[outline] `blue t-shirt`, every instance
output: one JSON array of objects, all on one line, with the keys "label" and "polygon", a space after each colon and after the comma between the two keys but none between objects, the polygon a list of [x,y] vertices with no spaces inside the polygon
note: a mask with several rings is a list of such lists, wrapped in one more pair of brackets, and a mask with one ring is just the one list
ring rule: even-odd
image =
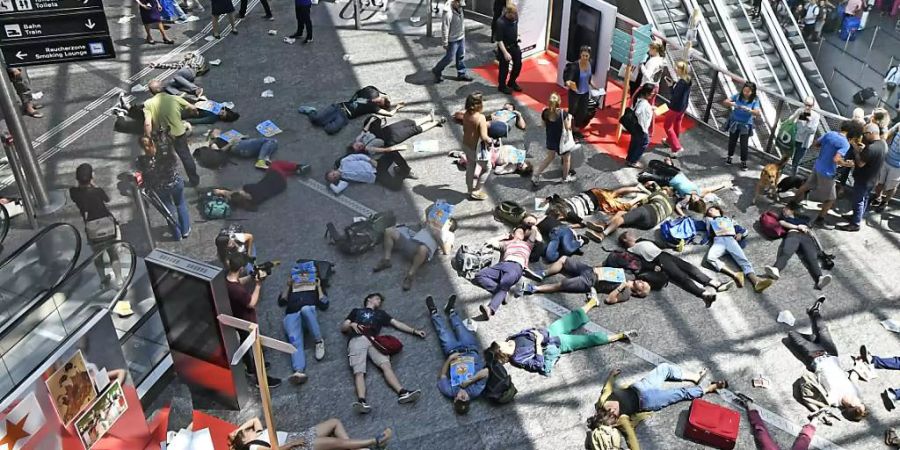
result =
[{"label": "blue t-shirt", "polygon": [[751,110],[760,108],[760,103],[758,97],[750,102],[745,101],[742,95],[736,94],[730,99],[736,104],[731,114],[731,120],[737,123],[749,125],[752,125],[753,121],[753,116],[751,112],[743,109],[738,108],[741,106],[749,108]]},{"label": "blue t-shirt", "polygon": [[843,134],[835,131],[831,131],[819,138],[820,152],[814,167],[817,173],[830,178],[834,177],[836,172],[837,166],[834,161],[835,154],[840,154],[842,157],[846,155],[850,147],[848,140]]},{"label": "blue t-shirt", "polygon": [[[471,370],[471,376],[474,376],[479,371],[485,367],[484,361],[479,351],[468,351],[460,353],[463,361],[458,363],[459,367],[454,363],[448,370],[452,372],[456,370],[466,371]],[[449,398],[454,398],[460,389],[459,385],[453,385],[451,374],[445,374],[437,381],[437,388],[443,395]],[[471,398],[478,397],[484,389],[488,378],[484,378],[464,388]],[[474,369],[466,364],[465,358],[471,358],[474,362]]]},{"label": "blue t-shirt", "polygon": [[587,70],[580,71],[577,86],[577,94],[584,94],[589,92],[590,88],[591,68],[590,70],[590,66]]},{"label": "blue t-shirt", "polygon": [[[900,168],[900,136],[896,135],[892,138],[889,149],[888,153],[885,159],[885,164],[895,168]],[[897,133],[900,133],[899,129]]]},{"label": "blue t-shirt", "polygon": [[669,182],[670,187],[672,187],[678,196],[684,196],[690,194],[694,192],[699,192],[699,187],[690,180],[682,173],[677,173]]}]

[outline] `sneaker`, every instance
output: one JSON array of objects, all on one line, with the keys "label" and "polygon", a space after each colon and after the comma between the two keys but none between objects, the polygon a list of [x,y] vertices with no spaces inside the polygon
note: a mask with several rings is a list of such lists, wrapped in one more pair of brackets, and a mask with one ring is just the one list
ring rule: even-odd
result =
[{"label": "sneaker", "polygon": [[738,392],[736,393],[735,394],[735,398],[744,408],[748,408],[749,404],[754,403],[754,399],[751,397],[745,394]]},{"label": "sneaker", "polygon": [[299,164],[296,170],[297,175],[302,176],[308,176],[311,170],[311,165],[307,164]]},{"label": "sneaker", "polygon": [[859,350],[860,356],[861,359],[867,364],[871,364],[871,356],[869,353],[866,345],[861,345]]},{"label": "sneaker", "polygon": [[812,226],[815,228],[819,228],[823,229],[830,230],[834,228],[834,226],[827,223],[824,217],[818,217],[812,222]]},{"label": "sneaker", "polygon": [[764,269],[766,276],[771,279],[776,280],[780,279],[780,272],[776,267],[772,266],[765,266]]},{"label": "sneaker", "polygon": [[274,21],[275,20],[273,15],[265,15],[261,17],[263,18],[262,19],[270,21]]},{"label": "sneaker", "polygon": [[748,170],[748,165],[747,163],[742,161],[740,165],[741,170]]},{"label": "sneaker", "polygon": [[257,169],[263,170],[267,170],[269,167],[270,163],[267,161],[263,159],[258,159],[260,160],[257,160],[254,166]]},{"label": "sneaker", "polygon": [[431,73],[433,74],[435,84],[436,83],[440,83],[444,80],[443,79],[440,73],[437,72],[433,69],[431,69]]},{"label": "sneaker", "polygon": [[524,90],[516,83],[512,83],[514,84],[509,84],[509,89],[511,89],[514,91],[518,92],[522,92]]},{"label": "sneaker", "polygon": [[848,223],[849,224],[841,225],[837,226],[836,228],[841,231],[853,232],[857,232],[861,229],[860,225],[856,224]]},{"label": "sneaker", "polygon": [[492,316],[496,313],[486,305],[483,304],[479,306],[479,309],[482,314],[485,318],[485,320],[490,320],[491,316]]},{"label": "sneaker", "polygon": [[896,396],[892,388],[888,388],[881,394],[886,408],[889,412],[896,408],[897,401]]},{"label": "sneaker", "polygon": [[473,78],[467,74],[457,75],[457,81],[467,82],[471,82],[474,81],[474,78]]},{"label": "sneaker", "polygon": [[817,290],[821,290],[825,288],[832,280],[832,276],[830,274],[827,274],[820,276],[817,281],[815,287]]},{"label": "sneaker", "polygon": [[819,296],[814,304],[809,308],[806,311],[808,315],[818,314],[822,304],[826,301],[826,297],[824,296]]},{"label": "sneaker", "polygon": [[301,43],[305,44],[309,44],[314,42],[312,37],[308,37]]},{"label": "sneaker", "polygon": [[764,291],[774,283],[775,280],[764,278],[756,282],[754,286],[754,291],[757,293],[761,293]]},{"label": "sneaker", "polygon": [[308,379],[307,375],[303,373],[298,371],[289,376],[288,379],[292,384],[296,385],[300,385],[306,383]]},{"label": "sneaker", "polygon": [[412,282],[412,278],[408,276],[405,276],[403,280],[401,286],[401,287],[403,291],[407,291],[411,289]]},{"label": "sneaker", "polygon": [[730,165],[734,164],[733,163],[733,161],[732,157],[728,156],[730,157],[726,157],[725,162],[725,164]]},{"label": "sneaker", "polygon": [[745,277],[743,273],[739,272],[735,275],[734,280],[736,284],[738,288],[743,288],[745,284]]},{"label": "sneaker", "polygon": [[391,260],[387,259],[382,259],[382,260],[378,262],[374,268],[372,270],[373,273],[375,273],[388,269],[392,267],[392,263]]},{"label": "sneaker", "polygon": [[487,194],[482,191],[474,191],[468,194],[468,196],[469,200],[478,201],[483,201],[487,199]]},{"label": "sneaker", "polygon": [[431,315],[436,315],[438,312],[434,302],[434,300],[432,296],[428,296],[425,300],[426,307],[427,307]]},{"label": "sneaker", "polygon": [[622,340],[624,342],[630,343],[631,342],[638,337],[639,334],[637,330],[628,330],[623,333],[624,336]]},{"label": "sneaker", "polygon": [[185,233],[182,233],[182,239],[185,239],[189,237],[191,233],[192,229],[188,229]]},{"label": "sneaker", "polygon": [[317,361],[321,361],[325,356],[325,346],[324,341],[320,341],[315,344],[315,353],[314,355]]},{"label": "sneaker", "polygon": [[421,390],[415,390],[411,391],[403,390],[398,396],[398,403],[402,404],[413,403],[417,401],[421,396]]},{"label": "sneaker", "polygon": [[444,310],[445,314],[450,315],[455,309],[455,303],[457,298],[455,294],[449,296],[445,305]]},{"label": "sneaker", "polygon": [[735,286],[735,282],[733,280],[729,280],[727,281],[719,284],[719,285],[716,289],[717,292],[724,292],[729,290],[733,287]]},{"label": "sneaker", "polygon": [[536,270],[531,268],[526,268],[523,272],[525,276],[526,276],[534,280],[539,282],[544,280],[544,271],[540,270]]},{"label": "sneaker", "polygon": [[704,301],[706,308],[710,308],[717,299],[717,295],[715,291],[705,291],[702,295],[702,300]]},{"label": "sneaker", "polygon": [[499,88],[498,86],[498,91],[502,93],[507,95],[511,95],[512,93],[512,92],[509,87],[501,86]]},{"label": "sneaker", "polygon": [[[279,387],[282,383],[282,379],[272,377],[267,375],[267,380],[269,388],[272,389]],[[258,378],[255,376],[251,378],[251,382],[255,387],[259,388]]]},{"label": "sneaker", "polygon": [[536,175],[531,178],[532,189],[536,190],[540,187],[539,186],[542,181],[542,176],[540,175]]},{"label": "sneaker", "polygon": [[530,283],[523,282],[522,293],[524,295],[532,295],[536,293],[536,286]]},{"label": "sneaker", "polygon": [[562,179],[563,184],[564,183],[570,183],[576,181],[577,179],[576,177],[572,175],[569,175]]},{"label": "sneaker", "polygon": [[372,408],[365,400],[360,400],[353,403],[352,408],[356,413],[361,414],[367,414],[371,412]]},{"label": "sneaker", "polygon": [[300,106],[297,111],[301,114],[307,115],[311,115],[317,112],[317,109],[313,107],[309,106]]}]

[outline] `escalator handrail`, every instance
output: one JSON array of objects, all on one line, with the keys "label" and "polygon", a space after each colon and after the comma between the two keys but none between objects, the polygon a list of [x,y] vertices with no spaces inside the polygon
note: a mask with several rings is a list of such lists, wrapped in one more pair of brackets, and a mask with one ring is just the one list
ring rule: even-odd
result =
[{"label": "escalator handrail", "polygon": [[10,218],[8,211],[4,205],[0,203],[0,223],[3,223],[0,226],[0,247],[7,236],[9,230],[9,226]]},{"label": "escalator handrail", "polygon": [[0,262],[0,271],[8,264],[38,240],[55,228],[63,227],[64,228],[71,228],[75,236],[76,241],[75,252],[75,256],[70,265],[71,266],[69,270],[63,278],[67,277],[74,265],[80,255],[81,245],[81,236],[77,229],[69,223],[58,222],[47,226],[32,237],[12,253],[1,261]]},{"label": "escalator handrail", "polygon": [[769,33],[770,38],[781,58],[782,62],[785,66],[798,94],[799,100],[804,100],[807,96],[811,96],[815,97],[814,93],[808,82],[796,56],[795,52],[791,46],[777,17],[769,2],[765,0],[762,4],[760,13],[762,18]]}]

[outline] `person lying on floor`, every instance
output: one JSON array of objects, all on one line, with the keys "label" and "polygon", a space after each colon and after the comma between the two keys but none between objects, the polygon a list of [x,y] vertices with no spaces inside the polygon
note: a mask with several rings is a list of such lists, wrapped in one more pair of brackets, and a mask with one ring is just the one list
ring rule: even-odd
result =
[{"label": "person lying on floor", "polygon": [[655,228],[673,214],[675,206],[672,195],[672,188],[664,187],[654,192],[626,211],[617,211],[607,222],[601,221],[593,222],[585,221],[585,226],[589,229],[584,234],[593,241],[600,242],[619,228],[636,228],[642,230],[649,230]]},{"label": "person lying on floor", "polygon": [[170,69],[176,69],[175,73],[168,78],[164,83],[166,92],[174,95],[178,95],[183,92],[198,96],[202,96],[203,90],[194,84],[196,77],[205,75],[210,69],[210,65],[202,55],[198,52],[187,52],[181,60],[170,63],[150,63],[149,68]]},{"label": "person lying on floor", "polygon": [[482,269],[472,280],[473,284],[483,288],[493,295],[488,305],[483,304],[478,307],[488,321],[499,309],[502,304],[506,304],[507,298],[510,293],[517,297],[521,294],[517,288],[519,282],[528,265],[532,252],[536,244],[542,238],[536,230],[518,226],[509,235],[489,244],[493,248],[501,251],[500,261],[493,265]]},{"label": "person lying on floor", "polygon": [[596,213],[615,214],[619,212],[626,212],[646,197],[646,195],[639,195],[627,201],[623,197],[630,194],[650,194],[641,184],[634,186],[625,186],[611,190],[600,188],[593,188],[571,197],[564,198],[556,194],[545,198],[541,204],[542,207],[555,204],[561,206],[565,213],[565,220],[573,224],[583,224],[584,220]]},{"label": "person lying on floor", "polygon": [[[860,354],[852,358],[868,365],[875,369],[896,370],[900,370],[900,356],[877,356],[870,354],[866,345],[860,346]],[[900,401],[900,387],[888,388],[882,393],[882,397],[889,412],[894,409]]]},{"label": "person lying on floor", "polygon": [[[759,408],[756,405],[754,399],[742,393],[735,393],[736,402],[746,410],[758,450],[780,450],[781,448],[772,437],[766,425],[759,412]],[[827,409],[823,409],[808,417],[808,421],[801,429],[790,448],[792,450],[808,450],[814,437],[816,429],[816,424],[820,419],[824,421],[826,420]]]},{"label": "person lying on floor", "polygon": [[544,216],[540,218],[531,214],[526,215],[521,222],[526,229],[535,229],[540,233],[543,244],[540,254],[548,264],[555,262],[562,256],[571,256],[579,252],[587,243],[586,239],[576,234],[573,229],[579,225],[564,224],[564,209],[558,205],[554,205],[548,208]]},{"label": "person lying on floor", "polygon": [[[279,441],[285,440],[279,444],[280,448],[287,450],[350,450],[367,448],[376,450],[385,449],[388,442],[394,434],[392,428],[387,428],[376,437],[369,439],[351,439],[340,420],[336,418],[331,418],[299,433],[288,433],[278,432],[285,437],[278,436]],[[262,450],[270,447],[268,432],[257,417],[249,420],[228,435],[229,450]]]},{"label": "person lying on floor", "polygon": [[684,216],[686,210],[690,209],[695,211],[702,212],[706,210],[706,200],[715,192],[731,185],[728,183],[723,183],[707,188],[701,188],[687,177],[679,168],[675,166],[670,157],[663,160],[653,160],[649,162],[644,172],[638,175],[638,181],[650,190],[655,190],[654,184],[663,187],[671,187],[675,197],[679,199],[675,207],[677,215]]},{"label": "person lying on floor", "polygon": [[405,119],[389,124],[383,118],[373,115],[365,119],[361,133],[357,136],[349,147],[349,151],[353,153],[364,153],[374,154],[400,150],[397,146],[408,139],[436,127],[442,126],[446,122],[446,118],[441,117],[435,118],[432,110],[431,114],[423,116],[417,119]]},{"label": "person lying on floor", "polygon": [[301,106],[297,111],[308,116],[310,121],[314,126],[322,127],[327,134],[335,134],[348,124],[351,119],[371,114],[376,114],[389,117],[393,115],[402,108],[406,106],[405,102],[392,103],[388,95],[373,86],[367,86],[357,91],[348,101],[335,103],[321,110],[308,106]]},{"label": "person lying on floor", "polygon": [[[271,159],[278,149],[278,141],[273,138],[252,138],[242,135],[236,139],[225,139],[223,132],[219,129],[211,129],[207,136],[207,147],[211,149],[225,151],[242,158],[252,159],[256,160],[255,168],[263,170],[267,169],[271,163]],[[203,147],[194,150],[196,156],[197,152],[202,152]]]},{"label": "person lying on floor", "polygon": [[782,208],[779,222],[786,232],[779,245],[777,256],[774,265],[764,267],[767,277],[773,280],[779,280],[781,275],[788,262],[797,253],[801,261],[815,282],[815,289],[821,290],[833,280],[831,274],[822,274],[822,268],[818,259],[819,247],[815,239],[811,234],[809,217],[795,215],[800,206],[797,202],[790,202]]},{"label": "person lying on floor", "polygon": [[[220,104],[215,109],[217,113],[210,110],[212,103],[205,100],[200,100],[187,96],[183,96],[188,102],[193,104],[196,108],[186,109],[182,114],[182,119],[189,124],[197,125],[204,124],[212,124],[219,121],[228,122],[234,122],[240,117],[238,113]],[[144,108],[143,103],[130,104],[121,96],[119,103],[111,110],[116,119],[114,126],[115,131],[129,134],[142,135],[144,131]]]},{"label": "person lying on floor", "polygon": [[[488,135],[493,139],[506,138],[511,130],[513,126],[524,131],[526,128],[526,122],[521,112],[517,111],[515,105],[511,103],[505,103],[501,109],[493,112],[485,112],[484,115],[488,124]],[[452,117],[456,123],[462,124],[465,113],[465,110],[460,110],[453,113]]]},{"label": "person lying on floor", "polygon": [[681,288],[704,301],[707,307],[711,307],[716,298],[716,293],[726,291],[734,286],[734,282],[730,280],[724,283],[708,276],[700,268],[677,256],[660,248],[657,244],[650,240],[638,239],[637,234],[629,230],[619,235],[619,244],[630,253],[640,256],[644,262],[659,268],[667,277]]},{"label": "person lying on floor", "polygon": [[[524,177],[532,175],[533,167],[530,163],[526,161],[526,152],[511,145],[501,145],[499,140],[495,140],[490,152],[490,163],[493,168],[493,173],[497,175],[504,175],[514,173]],[[465,153],[460,151],[450,152],[450,156],[454,158],[453,163],[457,165],[460,170],[465,170],[468,163]],[[482,171],[482,165],[476,165],[475,172],[475,178],[481,177]]]},{"label": "person lying on floor", "polygon": [[633,298],[643,298],[650,294],[651,286],[647,281],[640,279],[620,268],[604,267],[600,266],[594,267],[579,261],[575,258],[562,256],[544,271],[533,270],[528,274],[540,280],[558,274],[563,274],[566,278],[559,282],[537,285],[526,283],[522,290],[525,295],[560,292],[573,293],[589,293],[593,290],[605,295],[603,303],[610,304],[621,303]]},{"label": "person lying on floor", "polygon": [[295,175],[304,176],[308,175],[311,169],[309,165],[302,164],[286,161],[277,160],[272,162],[261,180],[255,183],[246,184],[239,190],[233,190],[217,188],[212,190],[213,194],[226,198],[231,206],[255,212],[261,204],[286,190],[288,176]]},{"label": "person lying on floor", "polygon": [[[768,278],[760,278],[755,274],[752,264],[746,256],[740,242],[745,238],[748,232],[738,227],[733,219],[724,215],[720,207],[709,207],[706,212],[705,219],[708,234],[711,239],[711,246],[705,259],[716,271],[731,277],[740,288],[744,287],[745,277],[749,279],[756,293],[762,292],[773,284],[773,280]],[[727,253],[737,263],[741,270],[740,272],[730,269],[724,265],[721,259]]]},{"label": "person lying on floor", "polygon": [[571,334],[589,322],[587,313],[599,304],[597,297],[590,297],[584,305],[559,318],[548,327],[532,327],[510,336],[504,341],[493,341],[488,349],[497,361],[510,363],[515,367],[534,373],[550,376],[561,355],[618,341],[629,342],[637,336],[637,332],[632,330],[610,336],[602,332],[597,332],[586,334]]},{"label": "person lying on floor", "polygon": [[372,184],[376,182],[389,189],[395,191],[402,189],[404,179],[418,179],[412,173],[411,169],[407,162],[399,152],[395,150],[384,153],[376,160],[365,154],[347,154],[336,161],[334,169],[326,172],[325,179],[332,191],[336,194],[340,194],[349,186],[349,182]]},{"label": "person lying on floor", "polygon": [[812,400],[804,395],[804,406],[813,409],[831,406],[839,408],[845,418],[857,422],[868,416],[868,410],[861,400],[858,388],[849,377],[847,372],[843,369],[838,358],[838,350],[827,326],[824,322],[820,310],[826,299],[821,295],[816,301],[806,312],[810,319],[812,327],[812,334],[806,334],[795,331],[788,331],[788,345],[801,359],[804,364],[815,373],[815,377],[818,382],[819,400]]}]

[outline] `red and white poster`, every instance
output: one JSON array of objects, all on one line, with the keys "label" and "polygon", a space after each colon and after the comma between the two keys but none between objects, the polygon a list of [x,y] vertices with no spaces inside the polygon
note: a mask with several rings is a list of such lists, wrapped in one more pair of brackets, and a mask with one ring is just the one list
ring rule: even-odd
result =
[{"label": "red and white poster", "polygon": [[7,415],[0,420],[0,450],[21,450],[31,438],[42,428],[45,423],[45,417],[36,398],[34,393],[32,392],[23,399],[15,406],[10,411]]}]

